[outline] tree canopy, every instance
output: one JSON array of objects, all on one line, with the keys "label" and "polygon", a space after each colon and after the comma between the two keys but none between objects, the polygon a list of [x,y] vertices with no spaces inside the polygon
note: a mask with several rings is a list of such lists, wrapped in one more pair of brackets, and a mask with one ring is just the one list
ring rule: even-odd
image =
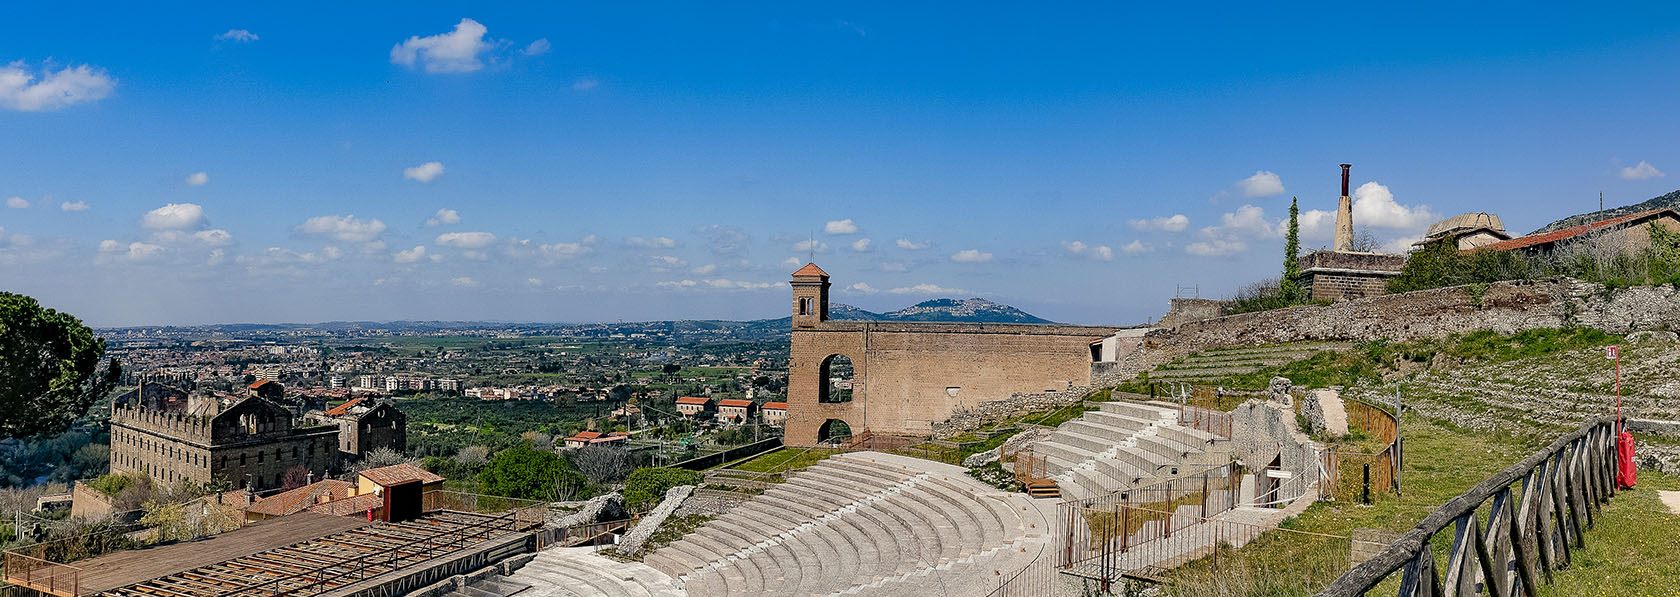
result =
[{"label": "tree canopy", "polygon": [[42,308],[34,298],[0,291],[0,437],[28,437],[62,432],[86,412],[99,397],[113,388],[121,372],[114,359],[102,374],[96,375],[105,352],[106,344],[78,319],[68,314]]},{"label": "tree canopy", "polygon": [[557,497],[576,497],[585,483],[581,475],[568,469],[560,457],[551,451],[539,451],[524,444],[497,452],[478,475],[482,493],[526,499],[551,500]]}]

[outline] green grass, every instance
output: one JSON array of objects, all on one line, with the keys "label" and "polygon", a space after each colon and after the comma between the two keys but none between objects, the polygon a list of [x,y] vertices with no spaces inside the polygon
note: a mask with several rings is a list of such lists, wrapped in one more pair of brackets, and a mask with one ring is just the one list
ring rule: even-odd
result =
[{"label": "green grass", "polygon": [[838,452],[832,449],[800,449],[783,447],[766,453],[746,461],[735,464],[729,468],[737,470],[764,473],[776,473],[806,468]]},{"label": "green grass", "polygon": [[1657,490],[1680,491],[1680,478],[1641,469],[1636,488],[1616,495],[1602,511],[1592,530],[1585,534],[1586,548],[1573,552],[1571,566],[1554,574],[1554,583],[1541,591],[1543,596],[1670,596],[1680,594],[1680,557],[1676,557],[1680,544],[1680,516],[1668,510],[1658,501]]}]

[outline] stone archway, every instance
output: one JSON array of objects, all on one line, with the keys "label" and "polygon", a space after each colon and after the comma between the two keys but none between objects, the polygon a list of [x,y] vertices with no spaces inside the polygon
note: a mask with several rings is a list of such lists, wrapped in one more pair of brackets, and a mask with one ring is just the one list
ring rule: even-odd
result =
[{"label": "stone archway", "polygon": [[818,431],[818,441],[824,443],[842,441],[851,437],[853,433],[849,424],[840,419],[827,419],[820,427]]}]

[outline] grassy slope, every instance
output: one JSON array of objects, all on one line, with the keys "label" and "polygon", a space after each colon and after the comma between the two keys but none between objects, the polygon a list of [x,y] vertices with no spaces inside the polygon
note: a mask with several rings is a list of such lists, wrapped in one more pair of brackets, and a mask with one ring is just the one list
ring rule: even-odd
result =
[{"label": "grassy slope", "polygon": [[[1355,528],[1376,528],[1397,532],[1406,532],[1443,503],[1550,442],[1562,429],[1553,426],[1503,425],[1490,430],[1471,430],[1409,410],[1401,419],[1401,433],[1407,443],[1401,495],[1378,495],[1371,506],[1352,502],[1320,502],[1284,524],[1285,528],[1346,536]],[[1366,344],[1353,351],[1319,353],[1314,358],[1226,380],[1228,387],[1261,386],[1274,375],[1282,375],[1307,386],[1348,385],[1351,391],[1381,389],[1382,380],[1428,368],[1431,374],[1466,369],[1495,368],[1560,369],[1560,378],[1578,378],[1575,371],[1561,371],[1566,363],[1578,361],[1585,349],[1616,342],[1618,338],[1587,330],[1538,330],[1511,336],[1480,332],[1441,341]],[[1574,566],[1555,573],[1556,582],[1547,595],[1680,595],[1680,517],[1668,513],[1657,501],[1655,490],[1680,488],[1680,479],[1643,470],[1640,489],[1619,495],[1607,508],[1604,520],[1587,535],[1588,548],[1578,554]],[[1444,396],[1433,393],[1427,398],[1460,411],[1483,407],[1477,395]],[[1272,552],[1291,548],[1273,541],[1244,548],[1255,563],[1274,560]],[[1450,526],[1431,541],[1441,564],[1452,543]],[[1393,593],[1393,577],[1373,594]],[[1539,381],[1542,386],[1558,383],[1556,378]]]}]

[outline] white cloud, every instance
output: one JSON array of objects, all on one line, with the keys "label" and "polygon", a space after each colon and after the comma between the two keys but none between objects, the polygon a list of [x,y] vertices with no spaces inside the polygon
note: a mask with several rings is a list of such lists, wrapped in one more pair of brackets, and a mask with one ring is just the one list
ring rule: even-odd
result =
[{"label": "white cloud", "polygon": [[896,241],[896,246],[901,249],[912,250],[922,250],[930,247],[932,243],[924,242],[920,243],[914,242],[906,238],[901,238]]},{"label": "white cloud", "polygon": [[1245,242],[1239,239],[1223,238],[1225,239],[1214,239],[1203,242],[1195,242],[1186,246],[1186,252],[1193,255],[1204,256],[1224,256],[1246,251],[1248,248]]},{"label": "white cloud", "polygon": [[575,91],[589,91],[599,86],[599,82],[597,79],[590,77],[584,77],[576,79],[571,87]]},{"label": "white cloud", "polygon": [[782,262],[786,266],[795,268],[799,267],[804,264],[799,258],[794,257],[790,257]]},{"label": "white cloud", "polygon": [[463,18],[451,32],[424,37],[414,36],[392,48],[390,56],[391,63],[413,68],[418,63],[427,73],[460,73],[480,70],[485,65],[479,56],[491,49],[492,45],[484,39],[487,28],[473,19]]},{"label": "white cloud", "polygon": [[698,275],[707,275],[716,271],[717,267],[714,263],[693,268],[690,272]]},{"label": "white cloud", "polygon": [[1640,180],[1667,176],[1667,175],[1645,161],[1641,161],[1633,167],[1625,167],[1621,169],[1619,175],[1622,179],[1635,180]]},{"label": "white cloud", "polygon": [[543,280],[541,278],[531,277],[526,279],[526,284],[535,287],[539,287],[543,284]]},{"label": "white cloud", "polygon": [[861,294],[877,294],[879,291],[868,284],[864,282],[858,282],[849,287],[850,291]]},{"label": "white cloud", "polygon": [[766,282],[754,282],[728,279],[723,278],[707,279],[698,280],[686,279],[678,281],[664,281],[656,284],[660,287],[683,289],[706,287],[720,289],[749,290],[760,290],[778,286],[777,284]]},{"label": "white cloud", "polygon": [[1358,226],[1403,230],[1420,230],[1439,218],[1432,213],[1427,205],[1409,207],[1398,204],[1388,188],[1375,182],[1366,182],[1353,192],[1353,222]]},{"label": "white cloud", "polygon": [[437,211],[434,217],[426,221],[427,226],[451,225],[459,223],[462,219],[456,210],[444,208]]},{"label": "white cloud", "polygon": [[993,257],[992,253],[987,253],[974,249],[968,249],[957,252],[951,255],[950,259],[955,262],[964,263],[982,263],[990,261]]},{"label": "white cloud", "polygon": [[1237,182],[1237,186],[1242,192],[1245,197],[1266,197],[1273,196],[1283,193],[1285,189],[1278,174],[1268,171],[1262,170],[1249,177]]},{"label": "white cloud", "polygon": [[68,67],[56,72],[49,72],[45,66],[39,74],[27,69],[24,62],[17,61],[0,68],[0,107],[20,111],[41,111],[56,110],[75,104],[96,101],[109,95],[117,82],[101,70],[87,65]]},{"label": "white cloud", "polygon": [[148,229],[161,230],[184,230],[201,228],[207,223],[202,207],[192,203],[171,203],[145,213],[141,219],[141,226]]},{"label": "white cloud", "polygon": [[1322,239],[1329,239],[1334,235],[1335,216],[1333,212],[1322,210],[1310,210],[1299,213],[1298,218],[1299,229],[1301,238]]},{"label": "white cloud", "polygon": [[1128,254],[1140,254],[1153,252],[1154,248],[1142,243],[1138,240],[1133,240],[1133,241],[1122,247],[1121,252]]},{"label": "white cloud", "polygon": [[851,244],[851,250],[858,252],[868,252],[871,248],[871,240],[868,238],[860,238],[859,240],[855,241]]},{"label": "white cloud", "polygon": [[421,245],[417,245],[411,249],[399,251],[393,254],[393,261],[397,263],[415,263],[420,261],[425,258],[427,250],[425,246]]},{"label": "white cloud", "polygon": [[662,249],[668,249],[676,247],[676,243],[673,239],[666,237],[655,237],[651,238],[637,237],[630,237],[625,240],[626,245],[637,248]]},{"label": "white cloud", "polygon": [[687,262],[677,257],[668,255],[656,255],[649,258],[649,266],[654,269],[663,271],[669,269],[687,267]]},{"label": "white cloud", "polygon": [[1170,232],[1177,232],[1185,230],[1189,224],[1189,220],[1185,215],[1177,214],[1169,217],[1159,217],[1148,219],[1136,219],[1127,221],[1129,226],[1137,230],[1158,230]]},{"label": "white cloud", "polygon": [[906,272],[908,268],[907,264],[900,262],[887,262],[881,264],[881,270],[889,272]]},{"label": "white cloud", "polygon": [[387,226],[378,219],[361,220],[352,215],[342,216],[319,216],[310,218],[294,229],[300,233],[331,238],[343,242],[356,242],[361,243],[377,241]]},{"label": "white cloud", "polygon": [[562,242],[563,243],[543,244],[539,246],[539,254],[548,261],[556,261],[569,260],[590,253],[593,249],[584,243]]},{"label": "white cloud", "polygon": [[152,261],[162,256],[164,248],[159,245],[140,242],[135,242],[124,245],[114,240],[105,240],[99,244],[100,257],[101,261],[116,261],[139,262]]},{"label": "white cloud", "polygon": [[244,43],[257,41],[259,37],[246,29],[231,29],[221,34],[217,35],[214,39],[221,41],[232,41]]},{"label": "white cloud", "polygon": [[222,229],[208,229],[196,232],[191,235],[193,240],[208,246],[225,246],[233,243],[233,239],[232,234]]},{"label": "white cloud", "polygon": [[445,172],[445,168],[440,162],[432,161],[416,166],[403,169],[403,174],[405,178],[418,181],[427,184]]},{"label": "white cloud", "polygon": [[525,56],[535,56],[544,54],[550,51],[552,47],[551,43],[545,38],[541,38],[530,43],[522,52]]},{"label": "white cloud", "polygon": [[852,219],[846,219],[827,222],[824,229],[826,234],[833,235],[843,235],[856,233],[858,228]]},{"label": "white cloud", "polygon": [[1235,211],[1223,214],[1219,225],[1205,227],[1199,232],[1205,240],[1186,245],[1186,253],[1202,256],[1220,256],[1229,255],[1247,250],[1246,240],[1252,238],[1264,238],[1280,236],[1280,227],[1266,218],[1263,208],[1245,204]]},{"label": "white cloud", "polygon": [[470,277],[457,277],[450,280],[450,285],[458,287],[476,287],[480,285],[478,281]]},{"label": "white cloud", "polygon": [[73,202],[65,202],[61,203],[60,208],[62,211],[69,212],[75,212],[86,211],[91,208],[85,201],[75,201]]},{"label": "white cloud", "polygon": [[489,246],[496,241],[496,237],[493,233],[485,232],[449,232],[438,235],[434,241],[436,245],[466,249],[482,249]]},{"label": "white cloud", "polygon": [[202,186],[208,183],[209,178],[206,172],[199,172],[188,175],[184,180],[188,185],[195,186]]},{"label": "white cloud", "polygon": [[22,209],[30,207],[30,202],[20,197],[15,196],[7,199],[6,202],[6,207],[16,209]]},{"label": "white cloud", "polygon": [[828,251],[828,245],[815,240],[804,240],[793,245],[792,249],[796,251],[809,252],[813,251],[820,253]]},{"label": "white cloud", "polygon": [[1063,248],[1071,255],[1088,258],[1101,261],[1107,261],[1112,260],[1113,255],[1112,249],[1105,245],[1089,245],[1081,241],[1065,241],[1061,243]]},{"label": "white cloud", "polygon": [[926,295],[939,294],[948,294],[953,295],[970,294],[965,290],[944,287],[928,283],[921,283],[913,286],[896,288],[886,291],[892,294],[922,294]]}]

